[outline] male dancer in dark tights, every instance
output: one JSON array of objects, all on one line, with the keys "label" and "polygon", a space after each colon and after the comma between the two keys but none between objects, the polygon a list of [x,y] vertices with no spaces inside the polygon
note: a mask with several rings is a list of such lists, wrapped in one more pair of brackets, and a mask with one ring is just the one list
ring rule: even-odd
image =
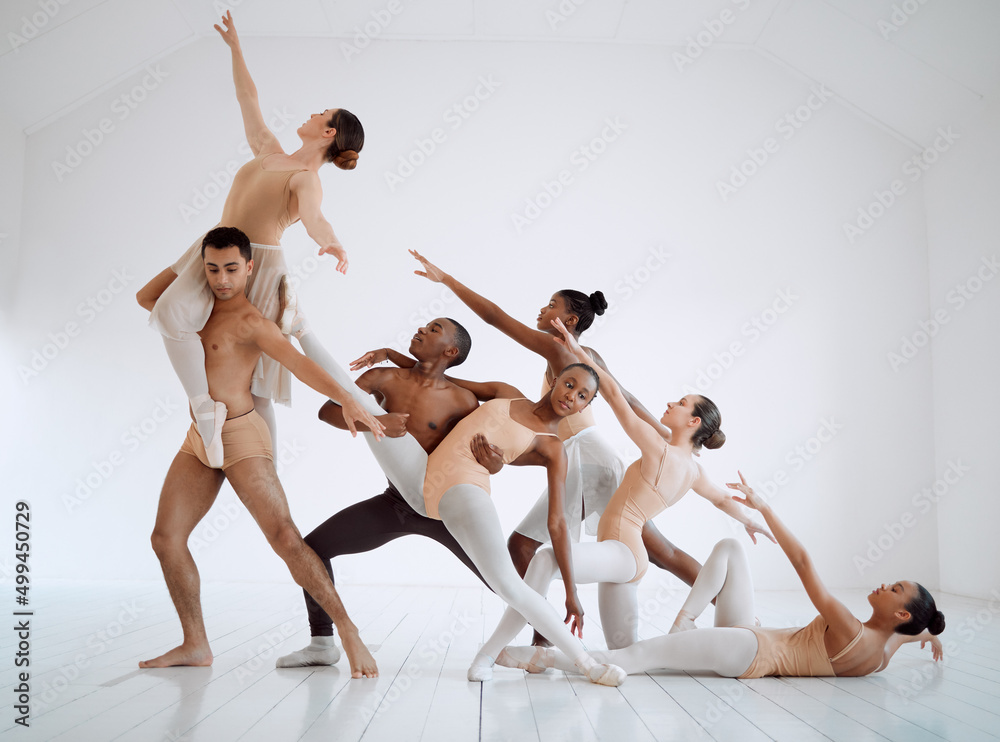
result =
[{"label": "male dancer in dark tights", "polygon": [[[426,517],[422,492],[428,454],[433,451],[459,421],[478,407],[477,397],[489,399],[508,386],[499,382],[479,383],[461,382],[469,388],[460,387],[446,378],[445,371],[465,361],[472,344],[467,330],[452,319],[440,318],[417,330],[408,349],[417,362],[412,368],[372,368],[356,380],[357,387],[380,400],[386,413],[379,418],[389,437],[371,445],[390,482],[383,493],[342,510],[311,532],[304,540],[322,559],[333,582],[332,559],[337,556],[371,551],[399,537],[414,534],[431,538],[449,549],[481,579],[477,569],[441,521]],[[332,620],[307,591],[305,595],[312,639],[307,647],[277,659],[278,668],[335,664],[341,655],[334,643]],[[481,436],[472,442],[478,462],[494,475],[502,466],[501,453]],[[320,420],[346,430],[341,406],[329,401],[319,411]],[[388,359],[388,350],[385,358],[367,358],[366,365]]]}]

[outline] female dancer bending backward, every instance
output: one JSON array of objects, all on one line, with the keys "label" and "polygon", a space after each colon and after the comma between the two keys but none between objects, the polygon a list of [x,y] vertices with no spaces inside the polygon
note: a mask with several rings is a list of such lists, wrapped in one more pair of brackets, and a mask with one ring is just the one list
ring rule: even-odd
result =
[{"label": "female dancer bending backward", "polygon": [[[517,321],[492,302],[468,288],[412,249],[411,254],[422,264],[423,270],[415,273],[448,287],[476,314],[524,347],[540,355],[547,363],[543,381],[543,393],[550,388],[558,370],[579,359],[555,338],[559,334],[550,322],[559,318],[577,339],[609,305],[600,291],[588,295],[576,290],[564,289],[554,294],[540,311],[534,328]],[[586,520],[589,533],[594,534],[598,520],[623,479],[626,463],[612,445],[600,434],[592,410],[588,409],[566,418],[559,426],[558,434],[565,444],[568,463],[566,483],[566,515],[573,541],[578,541],[581,521]],[[518,573],[523,577],[534,553],[548,538],[545,525],[548,508],[548,493],[544,491],[535,505],[508,540],[508,547]],[[653,564],[672,573],[690,586],[701,568],[698,562],[664,538],[651,522],[642,529],[642,541]],[[617,385],[633,413],[669,442],[671,433],[637,399],[614,380],[603,359],[594,349],[587,347],[587,363],[599,368]],[[606,627],[615,623],[614,617],[605,617],[601,607],[608,647],[627,646],[631,641],[610,634]],[[536,633],[535,642],[542,643]]]},{"label": "female dancer bending backward", "polygon": [[[525,399],[491,399],[463,419],[429,456],[423,491],[427,515],[441,520],[473,562],[489,587],[571,658],[576,667],[594,683],[619,686],[625,677],[620,668],[594,662],[572,631],[582,636],[583,614],[575,588],[563,501],[567,457],[556,433],[560,420],[585,408],[596,394],[599,382],[592,367],[576,363],[562,370],[550,391],[537,404]],[[503,451],[503,463],[546,466],[550,497],[548,524],[555,554],[566,588],[566,621],[571,623],[569,630],[546,600],[522,581],[510,561],[496,509],[489,495],[489,473],[474,457],[470,446],[482,436]]]},{"label": "female dancer bending backward", "polygon": [[[616,638],[616,649],[636,642],[638,609],[636,588],[649,565],[642,539],[642,525],[679,500],[690,488],[743,524],[754,541],[756,531],[774,540],[769,532],[752,521],[743,509],[734,503],[724,488],[710,481],[692,455],[702,447],[717,448],[724,442],[719,411],[712,401],[699,395],[688,395],[676,403],[669,403],[660,422],[671,430],[670,443],[665,443],[657,431],[634,413],[612,379],[598,367],[597,371],[608,402],[627,434],[640,449],[641,457],[630,465],[623,480],[600,519],[597,542],[572,544],[573,574],[577,582],[598,582],[602,620],[614,619],[614,623],[603,627],[606,635]],[[524,626],[524,619],[509,607],[494,632],[477,655],[469,670],[469,679],[484,680],[491,678],[493,661],[505,666],[519,667],[523,664],[502,651]],[[553,552],[548,547],[535,553],[524,581],[544,596],[557,572]],[[562,334],[566,346],[580,359],[589,357],[558,318],[552,323]]]},{"label": "female dancer bending backward", "polygon": [[[252,244],[254,271],[248,283],[248,299],[268,318],[278,322],[285,334],[296,333],[305,354],[321,365],[341,386],[350,391],[354,383],[332,360],[309,330],[286,283],[287,269],[280,241],[284,229],[300,219],[320,248],[320,254],[331,254],[338,258],[337,270],[345,273],[348,263],[345,250],[321,212],[322,191],[317,169],[325,162],[334,162],[340,169],[353,170],[364,142],[364,130],[356,117],[344,109],[329,109],[313,116],[296,131],[303,145],[291,155],[285,154],[274,134],[267,128],[259,104],[256,89],[245,62],[230,12],[215,27],[231,50],[234,84],[253,158],[236,173],[222,212],[221,225],[239,228],[248,235]],[[214,297],[206,281],[200,251],[201,237],[170,267],[159,274],[136,294],[140,304],[151,311],[150,323],[163,335],[168,355],[187,395],[211,465],[221,466],[223,459],[221,432],[227,413],[225,406],[209,397],[204,351],[197,332],[203,328],[211,312]],[[274,360],[263,356],[255,371],[252,386],[256,408],[268,424],[273,442],[276,438],[271,399],[287,405],[290,401],[290,373]],[[373,417],[349,400],[345,412],[350,421],[362,420],[376,432],[382,429]]]},{"label": "female dancer bending backward", "polygon": [[[777,629],[753,626],[754,606],[753,586],[745,552],[734,539],[720,541],[704,565],[669,635],[641,641],[626,649],[593,653],[596,661],[616,663],[632,674],[658,668],[686,671],[711,671],[726,677],[753,678],[775,675],[798,676],[861,676],[884,669],[897,649],[906,642],[931,642],[935,661],[942,656],[942,646],[936,636],[944,630],[945,620],[928,591],[918,583],[906,581],[878,587],[867,597],[873,613],[865,623],[854,617],[844,605],[827,591],[804,547],[758,494],[749,487],[741,472],[741,484],[728,484],[745,496],[732,498],[760,512],[797,572],[810,599],[820,615],[803,628]],[[535,659],[535,672],[551,666],[574,673],[575,666],[559,653],[548,650]],[[693,630],[694,620],[716,595],[715,628]],[[508,654],[526,664],[534,655],[534,647],[507,647]]]}]

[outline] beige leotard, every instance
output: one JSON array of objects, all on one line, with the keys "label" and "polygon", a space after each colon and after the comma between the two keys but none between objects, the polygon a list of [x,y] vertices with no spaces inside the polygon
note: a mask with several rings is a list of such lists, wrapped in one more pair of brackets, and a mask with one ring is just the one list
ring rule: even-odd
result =
[{"label": "beige leotard", "polygon": [[263,163],[271,155],[260,155],[243,165],[236,173],[224,206],[220,226],[236,226],[246,233],[251,243],[278,246],[285,229],[299,219],[291,217],[289,208],[292,197],[289,182],[292,176],[307,169],[303,168],[291,170],[264,170]]},{"label": "beige leotard", "polygon": [[851,642],[833,657],[828,657],[824,641],[828,624],[822,616],[818,616],[805,627],[782,629],[742,626],[755,634],[758,642],[757,653],[749,668],[741,675],[740,679],[773,676],[835,676],[832,663],[843,659],[858,643],[864,634],[864,624]]},{"label": "beige leotard", "polygon": [[476,433],[483,433],[490,443],[503,450],[503,463],[508,464],[518,458],[531,444],[537,435],[555,435],[550,433],[539,433],[510,418],[511,399],[495,399],[487,402],[461,420],[429,456],[423,490],[426,509],[428,517],[439,519],[438,504],[446,491],[457,484],[473,484],[490,493],[489,473],[475,458],[471,450],[471,442]]},{"label": "beige leotard", "polygon": [[[557,433],[560,440],[564,441],[574,436],[580,432],[596,425],[596,419],[592,410],[592,403],[579,412],[564,418],[559,422]],[[548,394],[554,384],[554,380],[549,379],[547,371],[543,378],[542,395]]]},{"label": "beige leotard", "polygon": [[665,443],[654,481],[650,483],[641,473],[642,458],[633,462],[626,471],[621,484],[611,499],[599,522],[597,541],[614,540],[622,542],[632,551],[636,561],[636,574],[630,582],[638,582],[648,569],[648,556],[642,540],[642,529],[645,523],[674,503],[690,489],[700,473],[700,467],[687,454]]}]

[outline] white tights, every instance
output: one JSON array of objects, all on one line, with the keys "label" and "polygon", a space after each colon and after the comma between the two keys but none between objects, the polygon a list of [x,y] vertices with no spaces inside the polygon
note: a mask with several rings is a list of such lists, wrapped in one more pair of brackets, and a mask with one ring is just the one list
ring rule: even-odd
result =
[{"label": "white tights", "polygon": [[[602,623],[609,648],[625,647],[635,642],[637,629],[637,583],[628,583],[635,575],[636,561],[631,551],[622,542],[610,540],[601,542],[572,543],[573,572],[575,583],[599,583],[599,597]],[[531,561],[525,575],[524,582],[544,598],[553,579],[560,575],[559,566],[552,548],[547,547],[538,550]],[[526,623],[525,618],[509,605],[492,635],[479,652],[495,659],[501,650],[514,639]],[[606,588],[616,588],[609,592]]]},{"label": "white tights", "polygon": [[[754,624],[753,586],[746,555],[742,545],[734,539],[725,539],[717,544],[702,568],[682,609],[697,617],[716,596],[715,627],[680,632],[637,642],[628,648],[590,653],[597,662],[619,665],[629,674],[661,668],[693,672],[711,671],[725,677],[739,677],[748,669],[757,653],[757,637],[748,629],[732,627]],[[574,663],[561,652],[548,652],[543,660],[546,665],[569,672],[579,672]],[[515,657],[529,659],[535,650],[531,646],[507,649]]]},{"label": "white tights", "polygon": [[449,532],[453,535],[475,564],[491,589],[504,601],[527,619],[529,623],[557,646],[572,666],[589,666],[593,664],[580,641],[574,637],[547,600],[522,581],[513,566],[495,507],[489,495],[476,485],[460,484],[448,489],[439,501],[439,513]]}]

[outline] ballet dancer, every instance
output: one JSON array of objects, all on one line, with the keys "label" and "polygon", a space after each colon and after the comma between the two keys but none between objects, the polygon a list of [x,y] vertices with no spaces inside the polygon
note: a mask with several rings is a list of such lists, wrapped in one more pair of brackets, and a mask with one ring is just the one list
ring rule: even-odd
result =
[{"label": "ballet dancer", "polygon": [[[337,271],[346,272],[348,265],[346,252],[321,211],[322,189],[317,170],[326,162],[333,162],[339,169],[353,170],[364,142],[364,131],[356,116],[344,109],[331,109],[313,115],[296,131],[303,145],[294,153],[286,155],[274,134],[266,126],[258,101],[257,91],[246,64],[230,11],[214,27],[231,50],[233,78],[248,143],[255,157],[236,173],[219,224],[243,230],[251,239],[255,268],[248,284],[248,299],[266,318],[279,322],[285,335],[295,334],[305,353],[332,374],[328,356],[310,330],[285,279],[287,269],[280,241],[284,229],[301,219],[310,237],[320,246],[319,254],[330,254],[338,259]],[[220,432],[227,413],[223,405],[208,394],[204,351],[197,335],[211,312],[214,297],[203,275],[199,238],[178,261],[155,277],[137,293],[137,301],[151,311],[150,322],[163,336],[167,353],[194,410],[195,421],[213,466],[220,466],[223,456]],[[271,400],[290,404],[290,373],[273,359],[264,356],[254,372],[252,387],[257,411],[266,421],[273,440],[276,430]]]},{"label": "ballet dancer", "polygon": [[[381,494],[343,509],[305,536],[306,543],[319,555],[333,583],[332,559],[340,555],[370,552],[397,538],[413,534],[430,538],[447,548],[481,579],[479,571],[441,521],[427,517],[423,497],[423,484],[429,456],[459,421],[480,405],[475,395],[470,391],[449,381],[444,373],[466,361],[472,341],[466,329],[453,319],[437,318],[415,332],[408,349],[417,363],[408,369],[375,368],[358,377],[357,388],[382,400],[386,414],[378,418],[386,427],[387,439],[372,446],[390,481],[387,489]],[[305,595],[311,635],[310,645],[277,659],[276,667],[294,667],[335,664],[341,655],[334,642],[332,620],[307,591]],[[479,435],[472,442],[473,456],[492,475],[503,467],[502,452]],[[335,427],[346,428],[341,406],[327,401],[319,411],[320,419]],[[493,391],[517,392],[511,386],[491,384]]]},{"label": "ballet dancer", "polygon": [[[598,390],[598,378],[591,367],[575,363],[560,371],[550,391],[536,403],[523,398],[489,400],[461,421],[429,457],[423,491],[427,516],[440,519],[471,559],[489,587],[574,660],[592,683],[617,686],[625,679],[618,667],[595,663],[577,638],[583,631],[583,613],[573,579],[569,536],[564,514],[565,451],[556,434],[560,420],[585,408]],[[488,471],[472,457],[471,444],[478,435],[485,435],[502,450],[505,464],[545,466],[550,491],[548,522],[550,537],[566,590],[566,626],[546,600],[528,587],[516,572],[506,549],[500,522],[490,496]]]},{"label": "ballet dancer", "polygon": [[[558,317],[577,339],[591,325],[595,317],[603,314],[608,305],[601,291],[590,294],[568,289],[555,293],[540,311],[534,328],[517,321],[492,302],[468,288],[412,249],[411,254],[422,264],[423,270],[415,273],[448,287],[481,318],[526,348],[542,356],[547,362],[543,380],[543,393],[549,388],[558,370],[579,360],[556,340],[557,333],[550,322]],[[594,534],[599,518],[624,477],[626,461],[600,433],[592,409],[588,408],[560,423],[558,434],[565,446],[569,463],[566,484],[566,515],[574,542],[578,541],[581,521],[586,521],[589,533]],[[524,578],[529,563],[538,548],[549,540],[545,526],[548,509],[546,490],[508,539],[508,548],[518,573]],[[701,567],[697,561],[666,539],[651,521],[642,528],[642,541],[652,564],[673,574],[690,586]],[[671,432],[631,394],[614,380],[632,411],[668,441]],[[605,361],[596,350],[587,346],[588,363],[600,368],[613,380]],[[623,639],[606,635],[609,646],[626,646]],[[602,614],[602,624],[609,625],[616,622]],[[537,644],[548,644],[536,633],[533,641]]]},{"label": "ballet dancer", "polygon": [[[806,550],[763,499],[750,488],[740,472],[741,483],[727,485],[744,495],[733,499],[761,513],[800,578],[808,596],[820,615],[803,628],[780,629],[755,627],[753,586],[745,552],[735,539],[721,540],[705,563],[669,635],[641,641],[627,648],[593,653],[597,661],[614,662],[631,674],[660,668],[693,672],[713,672],[724,677],[753,678],[776,675],[795,676],[861,676],[884,669],[897,649],[906,642],[931,643],[935,661],[944,655],[938,635],[945,629],[945,620],[928,591],[916,582],[903,581],[877,587],[867,596],[873,615],[863,623],[826,589]],[[532,647],[507,647],[507,653],[535,673],[551,667],[578,673],[574,663],[557,651]],[[694,630],[694,620],[716,596],[715,627]]]},{"label": "ballet dancer", "polygon": [[220,467],[210,466],[203,442],[193,423],[167,474],[161,493],[151,540],[183,629],[183,644],[160,656],[138,663],[144,668],[184,665],[210,666],[213,659],[201,611],[199,573],[187,545],[190,534],[212,505],[225,478],[261,528],[272,549],[284,560],[296,582],[316,598],[336,624],[350,662],[352,677],[376,677],[377,667],[315,553],[305,543],[290,516],[287,502],[274,468],[271,441],[267,426],[255,410],[250,390],[252,374],[263,352],[282,364],[306,384],[341,403],[350,427],[359,419],[381,434],[382,426],[314,362],[296,351],[274,322],[267,319],[245,298],[245,286],[254,269],[250,243],[246,235],[234,228],[216,228],[206,235],[203,246],[205,275],[215,298],[209,317],[200,333],[206,352],[206,371],[212,396],[224,403],[231,414],[221,427],[226,457]]},{"label": "ballet dancer", "polygon": [[[676,403],[669,403],[660,423],[670,429],[670,443],[666,443],[657,430],[635,414],[613,380],[598,365],[596,369],[607,401],[623,428],[640,450],[640,458],[629,466],[623,480],[600,519],[597,541],[572,544],[573,574],[578,583],[599,582],[599,602],[605,636],[613,638],[617,649],[634,643],[637,639],[638,609],[636,589],[649,564],[641,533],[645,523],[682,498],[689,488],[744,525],[756,544],[756,532],[773,539],[768,530],[756,524],[730,497],[728,491],[710,480],[692,455],[703,447],[714,449],[725,443],[719,411],[712,401],[699,395],[687,395]],[[526,622],[516,611],[509,607],[495,630],[475,658],[469,670],[469,677],[487,681],[492,675],[492,663],[516,667],[521,665],[503,652],[503,648],[514,639]],[[557,571],[552,549],[542,548],[533,556],[524,581],[544,597]],[[552,325],[562,333],[562,341],[579,360],[589,357],[559,318]]]}]

